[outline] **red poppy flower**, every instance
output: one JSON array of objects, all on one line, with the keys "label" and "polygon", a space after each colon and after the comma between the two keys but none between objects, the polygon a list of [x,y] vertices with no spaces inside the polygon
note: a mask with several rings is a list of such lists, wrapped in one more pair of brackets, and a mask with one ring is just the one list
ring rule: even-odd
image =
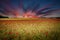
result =
[{"label": "red poppy flower", "polygon": [[17,35],[20,33],[16,32],[16,36]]},{"label": "red poppy flower", "polygon": [[10,34],[14,34],[11,32],[7,33]]},{"label": "red poppy flower", "polygon": [[48,35],[48,32],[45,32],[46,36]]},{"label": "red poppy flower", "polygon": [[9,40],[6,38],[2,39],[5,40]]}]

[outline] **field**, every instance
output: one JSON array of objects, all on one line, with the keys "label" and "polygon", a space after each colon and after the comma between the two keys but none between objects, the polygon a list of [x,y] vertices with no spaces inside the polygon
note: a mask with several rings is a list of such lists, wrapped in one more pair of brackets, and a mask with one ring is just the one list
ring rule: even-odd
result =
[{"label": "field", "polygon": [[13,18],[9,19],[7,18],[5,19],[0,19],[0,40],[60,40],[60,19],[54,19],[48,18],[34,19],[21,19],[17,18],[11,19]]}]

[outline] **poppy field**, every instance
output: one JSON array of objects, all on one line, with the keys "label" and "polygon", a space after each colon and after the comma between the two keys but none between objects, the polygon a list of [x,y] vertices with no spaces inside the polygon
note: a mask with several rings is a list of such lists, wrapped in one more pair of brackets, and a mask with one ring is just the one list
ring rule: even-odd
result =
[{"label": "poppy field", "polygon": [[19,20],[13,19],[15,20],[10,19],[12,20],[8,19],[10,20],[1,20],[0,18],[0,40],[60,40],[60,19],[52,19],[48,18],[44,18],[42,19],[36,19],[32,20],[34,19],[28,19],[30,20],[26,19],[25,20],[23,19],[24,20],[17,19]]}]

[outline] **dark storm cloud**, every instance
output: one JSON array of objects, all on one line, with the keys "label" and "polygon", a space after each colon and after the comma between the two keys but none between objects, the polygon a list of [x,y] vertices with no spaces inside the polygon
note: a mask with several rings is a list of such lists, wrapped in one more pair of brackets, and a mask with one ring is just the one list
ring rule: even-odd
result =
[{"label": "dark storm cloud", "polygon": [[[26,10],[25,11],[29,9],[29,10],[36,11],[37,9],[45,7],[47,5],[51,5],[50,9],[52,10],[59,9],[60,9],[60,0],[0,0],[0,12],[4,13],[3,12],[2,9],[5,9],[5,7],[8,8],[5,6],[8,6],[14,9],[16,9],[20,7],[24,9],[22,10]],[[59,13],[59,15],[60,15],[60,14]]]},{"label": "dark storm cloud", "polygon": [[60,0],[0,0],[0,7],[6,3],[10,3],[10,5],[14,7],[18,7],[22,5],[19,4],[22,4],[24,9],[31,8],[33,9],[36,4],[39,4],[38,7],[42,7],[47,5],[50,4],[55,4],[52,6],[57,7],[59,7],[60,5]]}]

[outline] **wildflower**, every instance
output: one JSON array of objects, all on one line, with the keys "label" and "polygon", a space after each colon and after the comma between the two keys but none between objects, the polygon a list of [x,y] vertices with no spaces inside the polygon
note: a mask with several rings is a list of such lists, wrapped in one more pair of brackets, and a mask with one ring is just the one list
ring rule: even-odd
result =
[{"label": "wildflower", "polygon": [[46,37],[48,34],[48,32],[45,32]]}]

